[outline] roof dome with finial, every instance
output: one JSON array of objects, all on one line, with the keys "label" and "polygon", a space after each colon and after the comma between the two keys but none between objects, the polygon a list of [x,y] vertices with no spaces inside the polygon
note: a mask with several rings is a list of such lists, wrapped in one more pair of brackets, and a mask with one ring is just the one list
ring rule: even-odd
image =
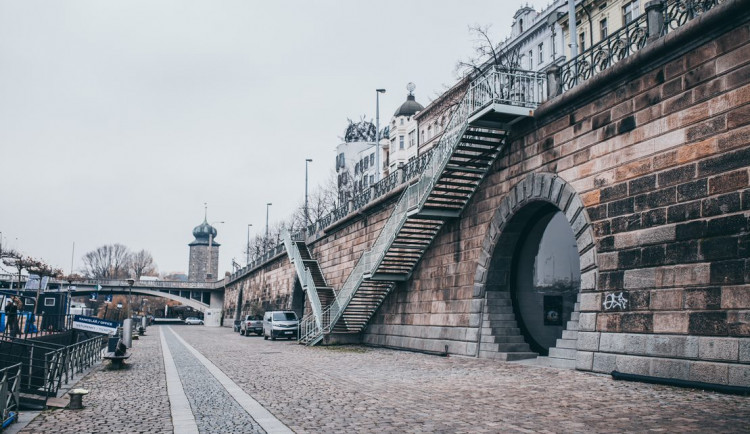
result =
[{"label": "roof dome with finial", "polygon": [[204,217],[204,221],[193,229],[192,233],[195,238],[195,240],[188,245],[209,245],[209,243],[215,246],[220,246],[215,240],[217,234],[217,230],[207,222],[207,208]]},{"label": "roof dome with finial", "polygon": [[407,89],[409,92],[407,99],[397,110],[394,114],[394,117],[403,116],[412,116],[418,112],[424,109],[424,108],[420,103],[416,102],[413,92],[416,87],[414,83],[411,82],[407,84]]}]

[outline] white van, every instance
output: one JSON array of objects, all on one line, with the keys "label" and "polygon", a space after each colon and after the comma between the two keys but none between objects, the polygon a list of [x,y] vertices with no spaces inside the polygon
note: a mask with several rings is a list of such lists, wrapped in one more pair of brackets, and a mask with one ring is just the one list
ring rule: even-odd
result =
[{"label": "white van", "polygon": [[263,335],[266,340],[270,337],[273,341],[277,338],[285,337],[289,339],[297,339],[298,336],[299,322],[298,318],[295,312],[291,311],[272,311],[270,312],[266,312],[263,318]]}]

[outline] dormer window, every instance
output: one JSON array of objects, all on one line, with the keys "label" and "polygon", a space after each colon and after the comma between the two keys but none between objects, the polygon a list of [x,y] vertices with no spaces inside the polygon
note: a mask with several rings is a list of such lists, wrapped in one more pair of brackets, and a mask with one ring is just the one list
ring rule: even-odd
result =
[{"label": "dormer window", "polygon": [[524,31],[523,26],[523,19],[519,19],[519,29],[521,33]]}]

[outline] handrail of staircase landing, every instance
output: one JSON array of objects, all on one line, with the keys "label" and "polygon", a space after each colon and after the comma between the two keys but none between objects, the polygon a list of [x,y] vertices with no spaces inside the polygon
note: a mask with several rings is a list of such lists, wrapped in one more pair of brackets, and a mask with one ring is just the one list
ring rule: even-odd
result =
[{"label": "handrail of staircase landing", "polygon": [[[305,289],[310,300],[311,307],[313,311],[312,316],[319,328],[322,308],[312,274],[308,268],[304,266],[304,261],[298,249],[294,245],[293,236],[287,229],[282,229],[282,238],[290,260],[295,266],[300,282],[301,286]],[[305,321],[304,317],[301,322]]]}]

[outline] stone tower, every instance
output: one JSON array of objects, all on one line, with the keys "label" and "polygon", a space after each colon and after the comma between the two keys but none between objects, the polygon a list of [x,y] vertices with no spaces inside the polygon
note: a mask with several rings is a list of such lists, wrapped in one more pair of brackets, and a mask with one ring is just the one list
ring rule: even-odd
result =
[{"label": "stone tower", "polygon": [[205,217],[204,222],[194,228],[192,233],[195,238],[190,244],[189,265],[188,281],[212,281],[217,279],[218,270],[219,248],[220,244],[215,241],[217,230],[207,222]]}]

